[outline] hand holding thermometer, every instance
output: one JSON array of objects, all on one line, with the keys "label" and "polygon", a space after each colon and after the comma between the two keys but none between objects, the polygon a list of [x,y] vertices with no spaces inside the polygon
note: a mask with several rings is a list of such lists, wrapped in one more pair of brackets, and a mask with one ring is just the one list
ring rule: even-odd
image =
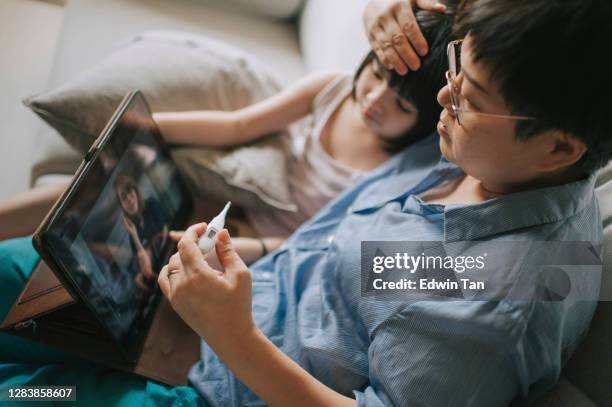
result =
[{"label": "hand holding thermometer", "polygon": [[198,242],[198,245],[202,253],[205,254],[211,251],[215,247],[216,237],[219,232],[223,229],[226,215],[231,204],[231,201],[229,201],[218,215],[214,217],[208,225],[204,235],[201,236]]}]

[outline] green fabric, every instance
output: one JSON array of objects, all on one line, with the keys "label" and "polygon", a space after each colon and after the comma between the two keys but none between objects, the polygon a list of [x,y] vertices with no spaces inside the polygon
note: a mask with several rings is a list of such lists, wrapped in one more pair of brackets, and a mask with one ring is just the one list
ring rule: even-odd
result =
[{"label": "green fabric", "polygon": [[[21,238],[0,242],[0,315],[4,318],[20,293],[40,258],[32,246],[30,238]],[[0,333],[0,362],[36,362],[53,363],[80,362],[79,358],[68,353],[50,348],[44,345],[3,333]]]},{"label": "green fabric", "polygon": [[[123,407],[146,406],[201,406],[205,404],[193,388],[185,386],[173,388],[148,380],[138,376],[103,368],[83,365],[78,366],[52,365],[15,364],[3,363],[0,367],[0,387],[21,386],[49,386],[72,385],[76,386],[76,403],[70,403],[71,406],[114,406]],[[11,403],[11,406],[41,406],[40,402],[22,403]]]},{"label": "green fabric", "polygon": [[[146,406],[203,406],[204,402],[192,387],[184,386],[174,388],[131,374],[91,364],[73,355],[20,338],[5,334],[0,334],[0,388],[15,386],[48,386],[71,385],[76,386],[77,401],[70,406],[117,406],[121,407]],[[19,294],[40,258],[33,248],[29,237],[0,242],[0,317],[4,317]],[[40,402],[11,402],[10,406],[33,406],[37,407],[53,404]]]},{"label": "green fabric", "polygon": [[0,298],[0,313],[5,316],[23,287],[40,258],[31,243],[31,239],[27,237],[0,242],[0,269],[2,273],[2,295]]}]

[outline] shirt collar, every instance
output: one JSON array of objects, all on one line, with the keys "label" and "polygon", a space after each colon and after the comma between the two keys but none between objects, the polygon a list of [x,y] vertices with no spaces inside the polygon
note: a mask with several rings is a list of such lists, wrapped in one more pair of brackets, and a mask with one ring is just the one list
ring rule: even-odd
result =
[{"label": "shirt collar", "polygon": [[593,174],[587,178],[566,184],[511,194],[498,198],[475,204],[465,205],[448,205],[445,209],[445,219],[444,232],[446,241],[475,240],[488,236],[505,232],[547,223],[557,222],[570,217],[592,204],[594,197],[594,187],[596,176]]},{"label": "shirt collar", "polygon": [[383,206],[389,202],[397,200],[412,194],[416,194],[431,187],[434,181],[433,174],[437,177],[445,177],[450,171],[454,171],[457,167],[447,161],[440,153],[438,145],[439,139],[436,134],[412,145],[394,157],[394,171],[382,181],[371,185],[363,192],[358,201],[353,204],[351,211],[355,212]]}]

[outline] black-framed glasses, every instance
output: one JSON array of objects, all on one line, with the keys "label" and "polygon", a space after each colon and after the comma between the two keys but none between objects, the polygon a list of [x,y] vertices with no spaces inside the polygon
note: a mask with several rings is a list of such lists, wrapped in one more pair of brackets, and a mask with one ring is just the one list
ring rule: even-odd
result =
[{"label": "black-framed glasses", "polygon": [[448,42],[447,51],[449,69],[446,73],[447,82],[451,99],[451,106],[459,126],[461,126],[461,115],[470,114],[496,118],[519,120],[537,120],[536,118],[527,116],[506,115],[471,111],[464,108],[461,103],[462,97],[460,91],[461,87],[459,82],[463,78],[459,78],[461,71],[461,50],[464,39]]}]

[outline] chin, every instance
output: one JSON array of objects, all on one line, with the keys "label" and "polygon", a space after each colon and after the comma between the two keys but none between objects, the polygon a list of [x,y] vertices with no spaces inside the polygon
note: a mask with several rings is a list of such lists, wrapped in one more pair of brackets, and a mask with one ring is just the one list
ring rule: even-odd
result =
[{"label": "chin", "polygon": [[385,132],[383,127],[382,126],[374,124],[368,125],[368,126],[370,130],[374,133],[379,140],[387,142],[392,141],[396,138],[396,137]]},{"label": "chin", "polygon": [[387,142],[392,142],[396,140],[397,140],[398,137],[396,136],[390,135],[380,132],[378,132],[377,135],[380,140]]},{"label": "chin", "polygon": [[448,161],[454,164],[458,164],[454,161],[454,158],[452,154],[452,151],[443,137],[440,137],[439,141],[439,145],[441,153],[447,161]]}]

